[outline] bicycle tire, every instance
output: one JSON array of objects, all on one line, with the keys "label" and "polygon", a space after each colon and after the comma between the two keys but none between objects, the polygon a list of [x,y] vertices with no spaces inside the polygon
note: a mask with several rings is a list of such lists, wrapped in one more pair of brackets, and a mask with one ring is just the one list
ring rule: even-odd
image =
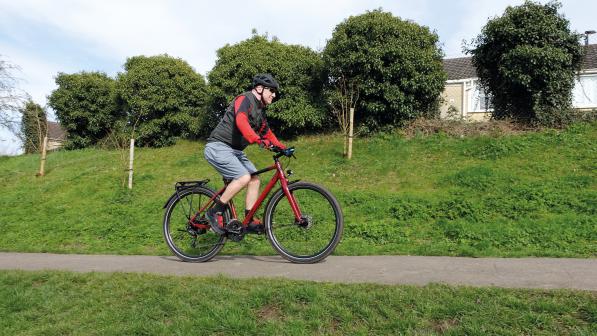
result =
[{"label": "bicycle tire", "polygon": [[[210,229],[200,230],[204,232],[189,230],[189,223],[193,215],[207,203],[213,196],[215,192],[208,188],[202,186],[182,190],[175,194],[167,205],[164,216],[163,225],[163,233],[166,243],[171,251],[180,259],[187,262],[204,262],[209,260],[218,254],[223,247],[226,241],[226,236],[217,234]],[[209,225],[204,212],[210,208],[207,208],[203,213],[197,214],[198,220],[205,224]],[[227,223],[230,218],[230,212],[229,210],[224,213],[224,219]],[[196,245],[199,241],[200,245]]]},{"label": "bicycle tire", "polygon": [[297,182],[289,185],[289,191],[295,196],[303,217],[309,219],[310,225],[299,225],[296,221],[286,196],[281,188],[270,199],[266,207],[264,218],[267,236],[274,249],[284,258],[292,262],[304,264],[320,262],[333,252],[341,239],[344,227],[342,210],[337,200],[331,193],[321,186],[307,182]]}]

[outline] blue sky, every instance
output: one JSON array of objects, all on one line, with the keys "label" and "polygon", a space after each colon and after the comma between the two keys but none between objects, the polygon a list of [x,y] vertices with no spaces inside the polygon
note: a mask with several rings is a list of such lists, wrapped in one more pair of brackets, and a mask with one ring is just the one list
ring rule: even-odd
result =
[{"label": "blue sky", "polygon": [[[217,49],[227,44],[233,44],[250,37],[252,29],[278,37],[283,43],[300,44],[318,50],[323,49],[335,26],[351,15],[357,15],[380,7],[403,19],[408,19],[429,27],[439,35],[441,46],[447,57],[462,57],[462,40],[471,41],[490,17],[500,16],[508,5],[520,5],[523,0],[456,0],[452,1],[432,0],[371,0],[367,1],[351,0],[251,1],[117,0],[0,0],[0,58],[20,67],[18,86],[44,107],[46,98],[55,88],[54,78],[58,72],[73,73],[84,71],[102,71],[114,77],[121,69],[128,56],[166,54],[184,59],[199,73],[205,76],[215,64]],[[570,22],[572,29],[581,32],[597,28],[594,17],[597,12],[597,0],[563,0],[561,11]],[[0,154],[19,154],[19,143],[5,130],[0,129]],[[592,43],[597,42],[594,34]]]}]

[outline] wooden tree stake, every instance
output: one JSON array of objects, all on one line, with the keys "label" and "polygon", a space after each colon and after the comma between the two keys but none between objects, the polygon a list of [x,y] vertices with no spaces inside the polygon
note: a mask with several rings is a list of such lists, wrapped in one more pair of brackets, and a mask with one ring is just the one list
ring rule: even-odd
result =
[{"label": "wooden tree stake", "polygon": [[36,175],[37,176],[44,176],[45,174],[45,166],[47,151],[47,143],[48,139],[47,136],[44,136],[41,159],[40,170]]},{"label": "wooden tree stake", "polygon": [[353,130],[354,112],[354,108],[350,108],[349,123],[349,127],[348,146],[348,159],[351,159],[352,155],[353,134]]},{"label": "wooden tree stake", "polygon": [[129,165],[129,169],[128,188],[131,189],[132,189],[133,176],[133,172],[134,152],[134,139],[131,139],[130,142],[130,150]]}]

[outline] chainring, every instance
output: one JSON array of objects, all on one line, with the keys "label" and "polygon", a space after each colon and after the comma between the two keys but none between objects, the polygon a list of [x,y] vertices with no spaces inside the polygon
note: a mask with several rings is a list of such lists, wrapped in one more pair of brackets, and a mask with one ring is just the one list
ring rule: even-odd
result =
[{"label": "chainring", "polygon": [[244,237],[244,232],[242,224],[239,220],[235,219],[231,219],[226,225],[227,235],[228,238],[235,242],[240,242]]}]

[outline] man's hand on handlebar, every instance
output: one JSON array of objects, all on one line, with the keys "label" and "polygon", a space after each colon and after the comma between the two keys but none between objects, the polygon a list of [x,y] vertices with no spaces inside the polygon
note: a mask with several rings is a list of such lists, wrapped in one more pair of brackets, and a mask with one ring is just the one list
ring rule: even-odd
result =
[{"label": "man's hand on handlebar", "polygon": [[295,151],[295,149],[294,147],[290,147],[282,149],[282,148],[275,146],[271,146],[269,149],[274,152],[282,155],[288,157],[292,157]]},{"label": "man's hand on handlebar", "polygon": [[273,145],[271,141],[267,139],[261,139],[257,140],[257,145],[258,143],[259,147],[267,149],[275,153],[279,154],[279,156],[281,156],[292,157],[295,151],[294,147],[284,148],[283,148]]},{"label": "man's hand on handlebar", "polygon": [[273,145],[270,140],[266,139],[261,139],[257,140],[258,145],[262,148],[270,149]]}]

